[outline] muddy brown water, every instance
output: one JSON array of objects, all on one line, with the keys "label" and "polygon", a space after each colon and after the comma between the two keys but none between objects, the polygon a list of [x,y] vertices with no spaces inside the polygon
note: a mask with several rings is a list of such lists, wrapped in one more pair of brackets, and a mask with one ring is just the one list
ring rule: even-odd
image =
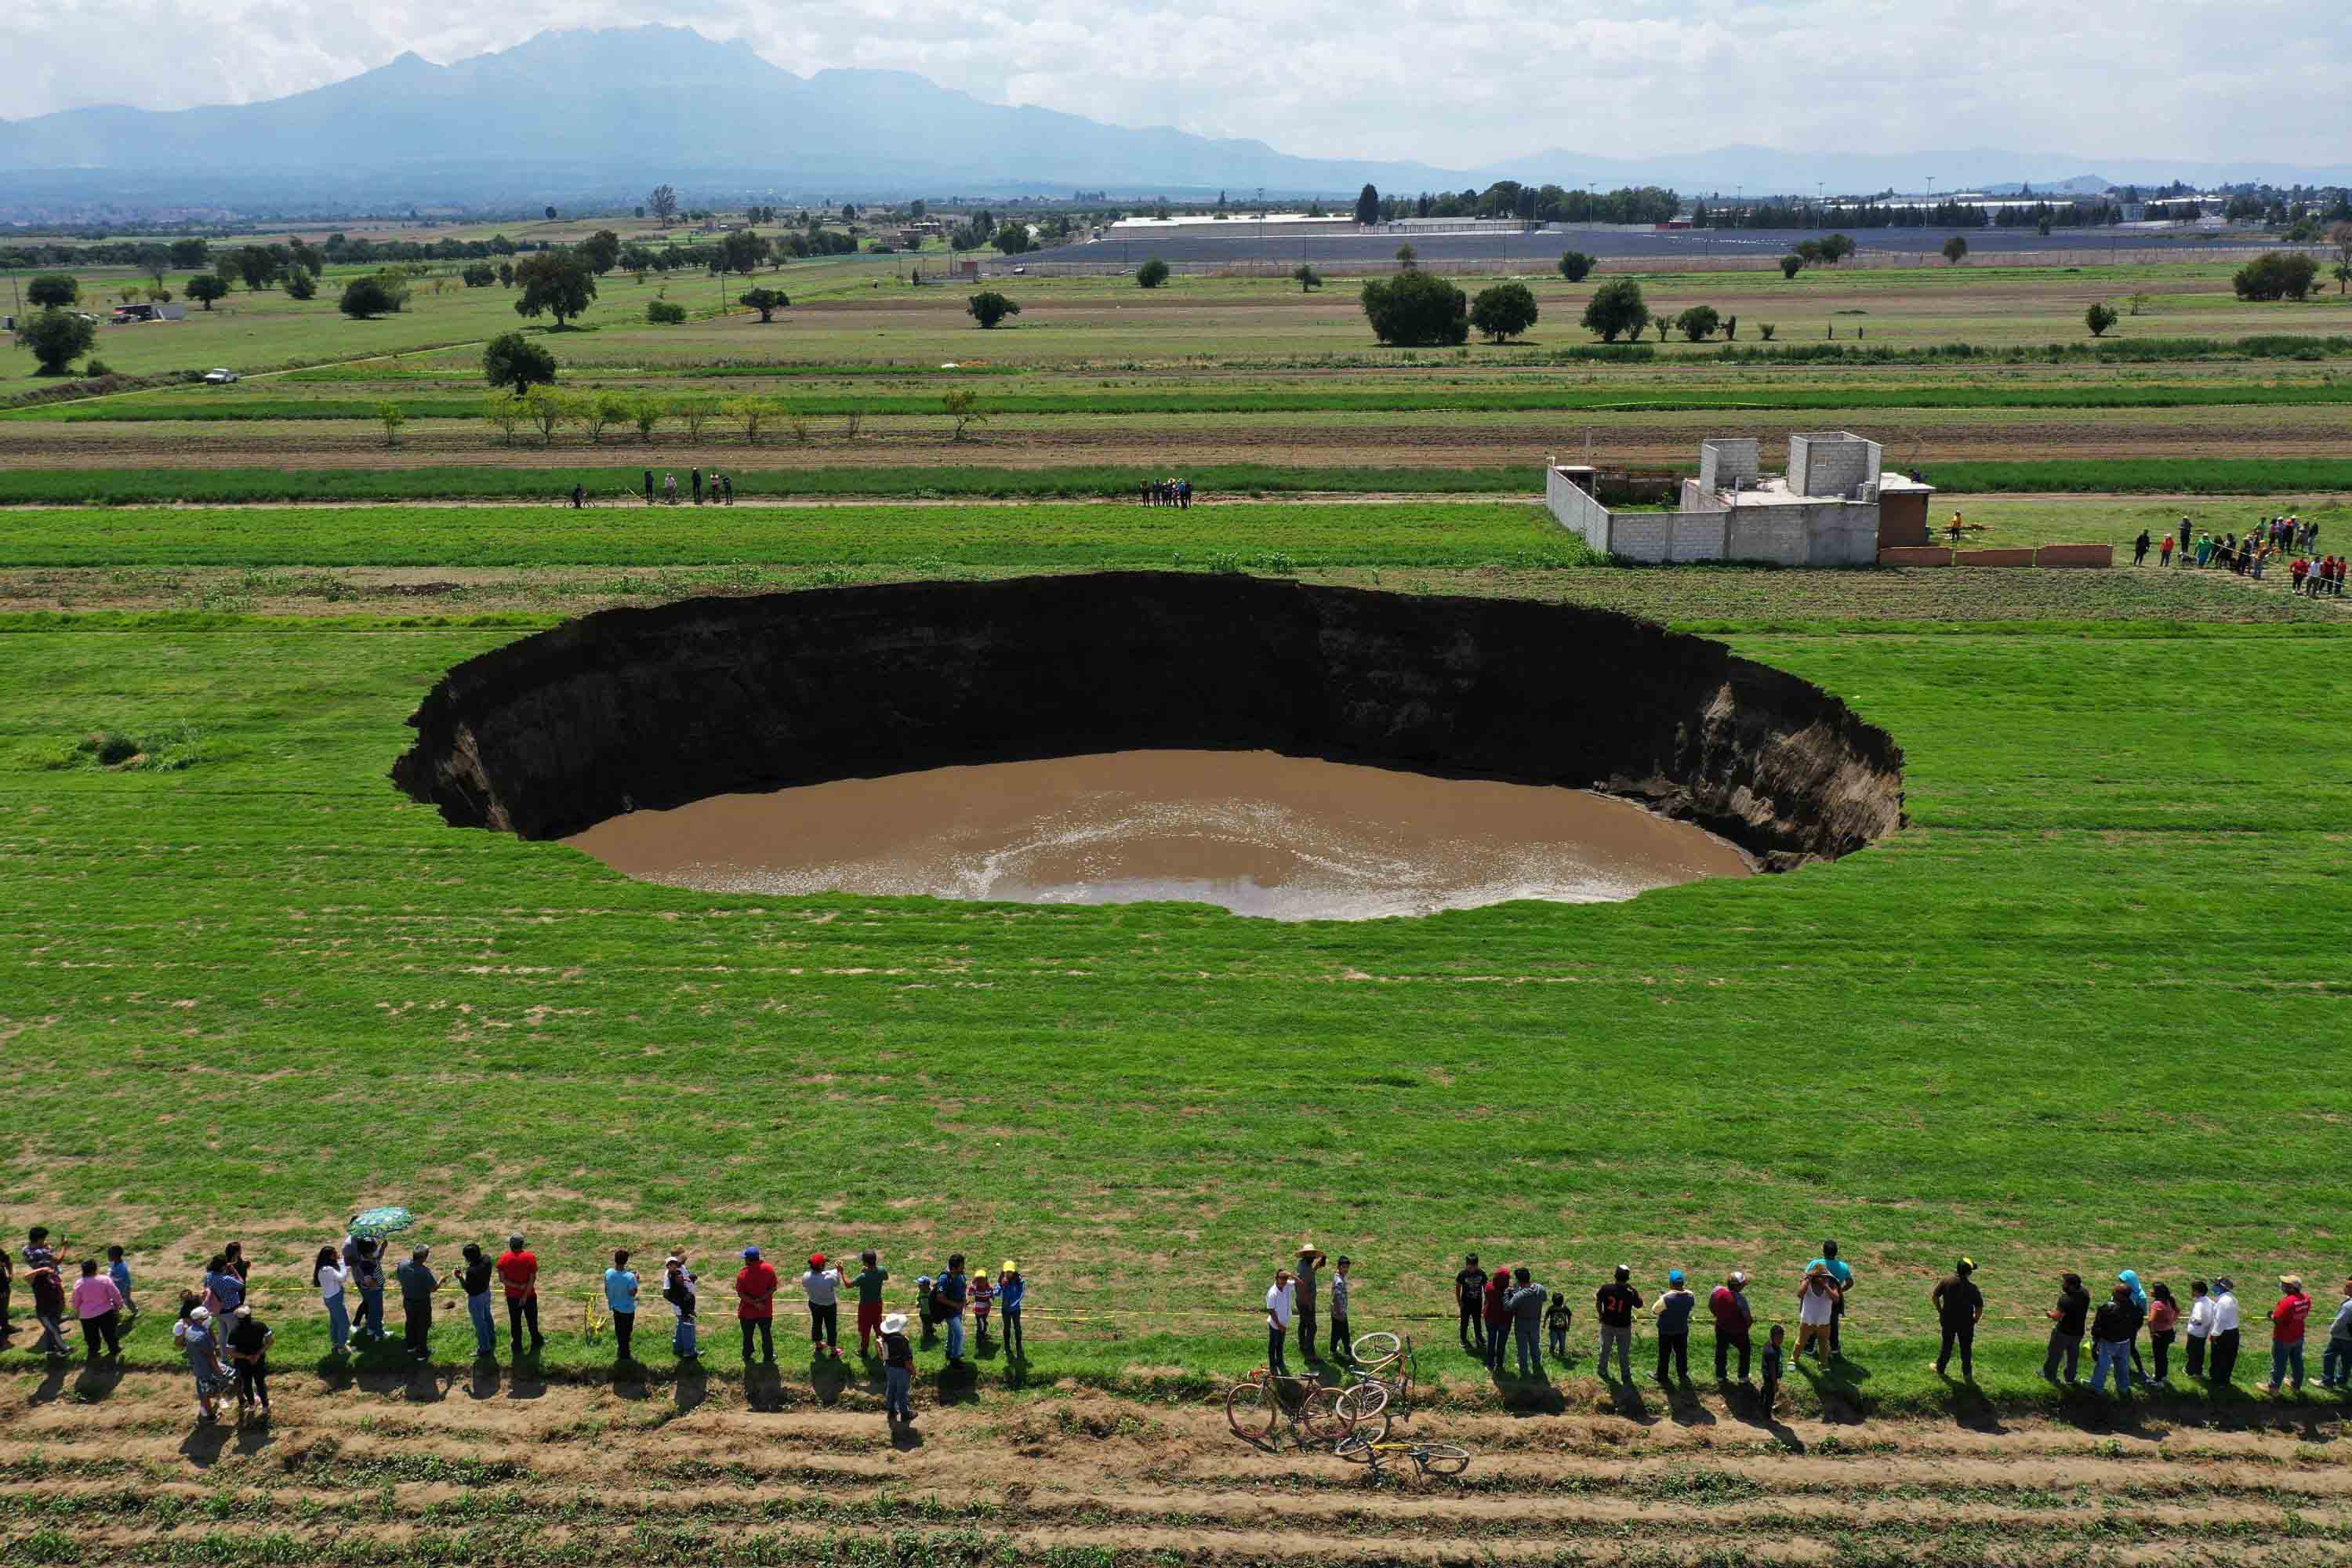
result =
[{"label": "muddy brown water", "polygon": [[677,808],[615,816],[564,841],[638,879],[710,891],[787,895],[830,891],[1059,904],[1181,900],[1217,904],[1237,914],[1289,921],[1416,915],[1525,899],[1580,902],[1613,900],[1706,877],[1749,875],[1751,864],[1731,843],[1619,800],[1576,789],[1455,779],[1262,752],[1151,750],[949,767],[753,794],[718,795]]}]

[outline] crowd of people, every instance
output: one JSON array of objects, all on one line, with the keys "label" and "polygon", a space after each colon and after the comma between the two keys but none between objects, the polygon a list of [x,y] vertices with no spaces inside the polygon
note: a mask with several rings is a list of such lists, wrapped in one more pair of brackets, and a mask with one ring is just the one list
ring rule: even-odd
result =
[{"label": "crowd of people", "polygon": [[[891,1271],[867,1248],[852,1274],[845,1259],[813,1252],[797,1281],[814,1358],[842,1359],[840,1304],[852,1300],[858,1357],[883,1373],[887,1420],[911,1422],[916,1326],[926,1347],[944,1338],[948,1367],[966,1365],[968,1318],[982,1347],[1000,1317],[999,1344],[1010,1362],[1024,1364],[1027,1283],[1015,1261],[971,1272],[961,1252],[913,1280],[913,1317],[885,1305]],[[405,1356],[426,1363],[437,1296],[453,1284],[465,1300],[478,1361],[495,1362],[499,1343],[496,1300],[503,1299],[509,1352],[518,1363],[542,1352],[540,1258],[519,1232],[495,1258],[475,1242],[446,1279],[422,1244],[387,1272],[383,1241],[355,1233],[317,1250],[309,1278],[325,1310],[331,1356],[386,1342],[385,1296],[398,1289]],[[2080,1386],[2087,1339],[2092,1392],[2170,1385],[2172,1350],[2185,1339],[2184,1374],[2217,1388],[2233,1384],[2243,1332],[2242,1303],[2229,1276],[2191,1280],[2185,1310],[2168,1285],[2124,1268],[2097,1304],[2078,1273],[2061,1275],[2041,1373],[2052,1384]],[[1748,1274],[1734,1269],[1706,1295],[1717,1382],[1745,1386],[1759,1362],[1768,1413],[1785,1371],[1811,1352],[1824,1368],[1842,1360],[1857,1275],[1832,1239],[1785,1287],[1798,1334],[1791,1352],[1780,1321],[1762,1332]],[[269,1415],[268,1355],[276,1331],[257,1312],[243,1247],[231,1241],[210,1256],[194,1287],[179,1291],[171,1335],[193,1373],[200,1422],[217,1420],[220,1399],[234,1391],[240,1417]],[[1549,1361],[1569,1366],[1575,1309],[1567,1292],[1545,1286],[1527,1264],[1487,1270],[1472,1253],[1451,1280],[1461,1347],[1497,1376],[1539,1377]],[[75,1261],[36,1226],[19,1254],[46,1355],[70,1358],[68,1332],[79,1330],[88,1361],[121,1357],[123,1337],[141,1314],[124,1247]],[[1268,1373],[1289,1376],[1288,1344],[1312,1367],[1352,1361],[1353,1261],[1307,1243],[1275,1275],[1265,1299]],[[1622,1264],[1593,1292],[1600,1377],[1631,1384],[1636,1323],[1652,1325],[1659,1384],[1689,1385],[1690,1339],[1702,1302],[1681,1268],[1669,1269],[1655,1300],[1648,1300]],[[1941,1333],[1934,1373],[1974,1383],[1974,1340],[1987,1310],[1974,1260],[1963,1256],[1928,1294]],[[730,1288],[743,1364],[775,1364],[773,1321],[786,1280],[758,1246],[742,1247]],[[2315,1303],[2297,1275],[2284,1275],[2270,1311],[2272,1393],[2305,1386],[2305,1342]],[[664,1257],[657,1294],[672,1313],[671,1352],[682,1366],[699,1363],[703,1282],[682,1247]],[[635,1330],[646,1281],[625,1247],[613,1251],[600,1284],[618,1366],[634,1365]],[[2320,1388],[2352,1390],[2352,1278],[2347,1278],[2321,1358]],[[17,1261],[0,1250],[0,1340],[15,1331],[8,1315]]]},{"label": "crowd of people", "polygon": [[[705,504],[707,489],[709,505],[732,505],[734,500],[734,488],[731,477],[714,468],[707,476],[698,467],[690,470],[688,480],[692,503],[698,506]],[[680,502],[678,481],[674,472],[666,472],[661,477],[657,498],[663,504],[675,505]],[[656,504],[657,497],[656,476],[650,468],[643,470],[643,498],[645,505]],[[583,488],[575,484],[572,503],[576,507],[583,504]]]},{"label": "crowd of people", "polygon": [[1189,509],[1194,489],[1189,479],[1171,477],[1161,480],[1146,479],[1139,482],[1139,497],[1142,504],[1153,507],[1171,507]]},{"label": "crowd of people", "polygon": [[2178,542],[2170,531],[2157,539],[2145,528],[2134,542],[2134,565],[2143,565],[2153,549],[2163,568],[2179,564],[2193,569],[2219,569],[2263,581],[2274,567],[2289,574],[2292,593],[2315,597],[2343,595],[2347,562],[2343,556],[2315,552],[2320,524],[2290,514],[2258,521],[2245,534],[2198,532],[2192,541],[2190,518],[2184,516],[2178,526]]}]

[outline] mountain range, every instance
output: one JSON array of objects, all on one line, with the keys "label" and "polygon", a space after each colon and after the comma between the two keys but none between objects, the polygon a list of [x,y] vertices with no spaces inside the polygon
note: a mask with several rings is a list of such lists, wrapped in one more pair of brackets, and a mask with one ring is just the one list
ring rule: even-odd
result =
[{"label": "mountain range", "polygon": [[804,78],[771,64],[744,45],[715,42],[687,27],[652,26],[543,33],[514,47],[438,66],[411,53],[343,81],[271,100],[161,111],[108,105],[0,122],[0,208],[66,202],[482,204],[631,200],[660,180],[678,184],[691,198],[992,195],[1100,189],[1126,196],[1224,191],[1349,197],[1367,180],[1390,192],[1482,187],[1498,178],[1570,185],[1665,184],[1687,192],[1805,193],[1963,188],[1994,180],[2056,190],[2125,181],[2267,179],[2276,183],[2347,184],[2352,170],[2158,162],[2091,159],[1989,150],[1893,154],[1807,153],[1744,146],[1637,159],[1598,158],[1559,148],[1465,171],[1413,163],[1294,156],[1257,141],[1116,126],[1042,108],[995,105],[900,70],[824,69]]}]

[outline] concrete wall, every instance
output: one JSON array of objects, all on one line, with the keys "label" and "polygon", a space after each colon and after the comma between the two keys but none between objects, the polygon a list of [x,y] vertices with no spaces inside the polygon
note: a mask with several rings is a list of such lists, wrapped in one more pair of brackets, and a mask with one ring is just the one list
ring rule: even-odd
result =
[{"label": "concrete wall", "polygon": [[2029,567],[2035,564],[2035,550],[2031,546],[1961,550],[1955,553],[1955,564],[1961,566],[1998,567]]},{"label": "concrete wall", "polygon": [[1855,495],[1863,485],[1874,485],[1879,477],[1882,453],[1879,444],[1843,433],[1791,434],[1788,476],[1789,489],[1801,495],[1825,498],[1848,498]]},{"label": "concrete wall", "polygon": [[1599,500],[1567,478],[1557,467],[1547,467],[1547,507],[1557,521],[1583,538],[1595,552],[1610,552],[1612,513]]},{"label": "concrete wall", "polygon": [[1752,438],[1713,438],[1701,441],[1698,485],[1703,491],[1710,492],[1752,483],[1760,476],[1759,441]]},{"label": "concrete wall", "polygon": [[2110,544],[2048,544],[2039,547],[2036,557],[2036,565],[2043,567],[2111,567],[2114,563],[2114,547]]},{"label": "concrete wall", "polygon": [[1726,524],[1737,513],[1714,510],[1701,512],[1639,512],[1612,515],[1611,530],[1611,552],[1619,557],[1648,564],[1718,561],[1726,558]]}]

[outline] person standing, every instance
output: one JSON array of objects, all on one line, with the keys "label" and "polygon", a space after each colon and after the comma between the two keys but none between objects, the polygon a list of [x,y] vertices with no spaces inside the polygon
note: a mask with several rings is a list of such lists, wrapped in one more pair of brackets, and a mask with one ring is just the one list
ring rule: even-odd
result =
[{"label": "person standing", "polygon": [[1324,1252],[1310,1243],[1302,1243],[1297,1250],[1295,1271],[1297,1311],[1296,1327],[1303,1360],[1309,1364],[1320,1364],[1321,1357],[1317,1333],[1317,1316],[1318,1270],[1328,1261]]},{"label": "person standing", "polygon": [[2152,535],[2144,527],[2135,541],[2134,549],[2134,567],[2143,566],[2147,556],[2152,545]]},{"label": "person standing", "polygon": [[773,1298],[781,1284],[776,1269],[762,1259],[761,1248],[757,1245],[745,1247],[741,1254],[744,1265],[737,1277],[734,1287],[739,1299],[738,1314],[742,1341],[742,1360],[748,1367],[751,1360],[755,1329],[761,1341],[763,1363],[772,1365],[775,1361],[772,1339]]},{"label": "person standing", "polygon": [[61,1278],[59,1266],[52,1253],[38,1262],[30,1264],[27,1277],[34,1301],[35,1316],[43,1333],[38,1349],[51,1358],[69,1357],[70,1352],[62,1331],[68,1300]]},{"label": "person standing", "polygon": [[1462,1348],[1486,1359],[1486,1340],[1482,1311],[1484,1289],[1487,1281],[1486,1272],[1480,1268],[1477,1254],[1465,1256],[1465,1267],[1455,1275],[1454,1286]]},{"label": "person standing", "polygon": [[1344,1366],[1352,1363],[1352,1336],[1349,1320],[1351,1284],[1349,1274],[1352,1259],[1342,1254],[1336,1261],[1334,1274],[1329,1289],[1331,1318],[1329,1342],[1330,1360]]},{"label": "person standing", "polygon": [[204,1303],[215,1323],[225,1327],[227,1316],[243,1301],[245,1291],[244,1277],[232,1268],[226,1252],[215,1255],[207,1264],[203,1281]]},{"label": "person standing", "polygon": [[2291,1372],[2293,1390],[2300,1394],[2305,1382],[2305,1348],[2307,1322],[2313,1305],[2312,1298],[2305,1292],[2299,1276],[2292,1274],[2280,1277],[2282,1296],[2270,1313],[2273,1335],[2272,1373],[2266,1391],[2276,1395]]},{"label": "person standing", "polygon": [[241,1415],[257,1410],[260,1420],[268,1421],[271,1412],[268,1381],[268,1352],[274,1341],[274,1331],[261,1320],[255,1316],[249,1303],[241,1304],[231,1316],[226,1338]]},{"label": "person standing", "polygon": [[1825,1367],[1832,1357],[1837,1288],[1824,1259],[1816,1258],[1811,1264],[1797,1297],[1800,1323],[1799,1338],[1793,1359],[1801,1359],[1809,1346],[1813,1349],[1818,1363]]},{"label": "person standing", "polygon": [[2233,1383],[2234,1368],[2241,1350],[2241,1311],[2232,1279],[2223,1275],[2215,1279],[2214,1315],[2208,1371],[2210,1383],[2225,1386]]},{"label": "person standing", "polygon": [[463,1268],[459,1278],[476,1339],[477,1362],[495,1361],[495,1325],[491,1290],[496,1268],[480,1244],[468,1241],[462,1249]]},{"label": "person standing", "polygon": [[688,1270],[683,1252],[674,1252],[666,1258],[663,1297],[671,1306],[677,1321],[672,1348],[679,1362],[698,1362],[698,1294],[696,1276]]},{"label": "person standing", "polygon": [[654,475],[648,467],[644,470],[643,477],[644,500],[646,506],[653,505],[655,499],[655,485]]},{"label": "person standing", "polygon": [[1276,1268],[1265,1304],[1268,1333],[1268,1376],[1288,1376],[1288,1371],[1285,1358],[1286,1340],[1296,1312],[1292,1276],[1287,1269]]},{"label": "person standing", "polygon": [[839,1359],[838,1336],[838,1293],[844,1282],[840,1269],[828,1264],[826,1254],[818,1251],[809,1256],[807,1270],[800,1282],[807,1300],[810,1317],[813,1352]]},{"label": "person standing", "polygon": [[350,1273],[361,1297],[356,1336],[364,1342],[374,1342],[385,1338],[383,1324],[383,1298],[384,1283],[379,1241],[373,1238],[355,1238],[355,1262],[350,1266]]},{"label": "person standing", "polygon": [[2332,1322],[2323,1358],[2323,1389],[2352,1388],[2352,1278],[2347,1278],[2341,1286],[2345,1299]]},{"label": "person standing", "polygon": [[1753,1315],[1743,1291],[1748,1279],[1742,1270],[1729,1273],[1723,1283],[1710,1293],[1710,1309],[1715,1323],[1715,1377],[1719,1384],[1727,1381],[1728,1352],[1736,1348],[1738,1354],[1739,1382],[1746,1383],[1749,1377]]},{"label": "person standing", "polygon": [[[1847,1300],[1853,1288],[1854,1271],[1840,1256],[1838,1243],[1833,1239],[1824,1239],[1822,1257],[1811,1261],[1825,1268],[1831,1279],[1832,1300],[1828,1339],[1831,1357],[1842,1356],[1842,1323],[1847,1309]],[[1799,1354],[1802,1355],[1804,1337],[1801,1327]]]},{"label": "person standing", "polygon": [[108,1356],[120,1358],[121,1314],[124,1302],[110,1277],[100,1274],[96,1258],[84,1258],[80,1266],[81,1275],[72,1292],[72,1303],[83,1338],[88,1363],[96,1363],[102,1341]]},{"label": "person standing", "polygon": [[1574,1314],[1564,1291],[1552,1291],[1546,1317],[1549,1352],[1552,1359],[1565,1368],[1570,1363],[1569,1341]]},{"label": "person standing", "polygon": [[703,503],[703,477],[701,469],[698,467],[691,469],[690,478],[693,504],[699,506]]},{"label": "person standing", "polygon": [[612,1266],[604,1273],[604,1288],[614,1331],[616,1365],[633,1363],[632,1342],[641,1283],[639,1274],[628,1267],[630,1249],[623,1248],[614,1250]]},{"label": "person standing", "polygon": [[1621,1264],[1615,1268],[1612,1280],[1599,1289],[1595,1298],[1600,1345],[1599,1373],[1605,1384],[1609,1381],[1608,1359],[1613,1346],[1619,1357],[1620,1381],[1629,1384],[1633,1382],[1630,1367],[1633,1314],[1643,1305],[1640,1293],[1630,1285],[1631,1265]]},{"label": "person standing", "polygon": [[2056,1384],[2063,1356],[2065,1384],[2077,1383],[2082,1342],[2090,1308],[2090,1299],[2079,1275],[2069,1270],[2061,1276],[2062,1291],[2055,1306],[2044,1314],[2053,1324],[2042,1374],[2046,1380]]},{"label": "person standing", "polygon": [[[861,1357],[870,1359],[873,1352],[873,1340],[878,1335],[883,1316],[884,1289],[889,1273],[879,1266],[877,1252],[868,1248],[861,1254],[862,1271],[851,1282],[856,1292],[856,1327],[860,1342]],[[1008,1336],[1011,1331],[1008,1319]]]},{"label": "person standing", "polygon": [[730,506],[733,505],[734,490],[731,475],[723,477],[724,503]]},{"label": "person standing", "polygon": [[189,1308],[178,1337],[194,1377],[198,1405],[200,1424],[210,1425],[216,1419],[216,1402],[221,1392],[228,1385],[211,1324],[212,1313],[200,1304]]},{"label": "person standing", "polygon": [[2173,535],[2168,532],[2160,539],[2158,549],[2161,567],[2168,568],[2173,564],[2176,545]]},{"label": "person standing", "polygon": [[1532,1279],[1531,1269],[1522,1265],[1513,1271],[1513,1288],[1506,1301],[1512,1315],[1517,1372],[1521,1377],[1538,1377],[1542,1373],[1541,1334],[1543,1316],[1550,1294],[1547,1288]]},{"label": "person standing", "polygon": [[2129,1358],[2130,1342],[2139,1322],[2128,1286],[2119,1282],[2113,1287],[2109,1300],[2099,1307],[2091,1322],[2095,1364],[2091,1385],[2093,1394],[2102,1394],[2110,1369],[2116,1374],[2118,1398],[2128,1398],[2132,1378]]},{"label": "person standing", "polygon": [[1931,1290],[1931,1300],[1937,1311],[1942,1342],[1933,1368],[1938,1377],[1944,1377],[1956,1345],[1959,1352],[1963,1382],[1973,1383],[1972,1358],[1974,1332],[1983,1314],[1983,1298],[1979,1288],[1973,1282],[1974,1260],[1964,1256],[1958,1259],[1953,1272]]},{"label": "person standing", "polygon": [[950,1255],[945,1273],[934,1282],[935,1315],[947,1323],[948,1362],[950,1366],[961,1365],[963,1358],[965,1327],[963,1315],[968,1293],[964,1255],[958,1253]]},{"label": "person standing", "polygon": [[14,1272],[13,1261],[4,1247],[0,1247],[0,1340],[5,1340],[13,1331],[13,1321],[10,1312],[10,1300],[13,1287]]},{"label": "person standing", "polygon": [[[132,1275],[126,1259],[125,1248],[118,1244],[106,1248],[109,1260],[107,1273],[121,1297],[123,1319],[126,1324],[138,1316],[138,1310],[132,1299]],[[0,1264],[5,1264],[5,1255],[0,1255]]]},{"label": "person standing", "polygon": [[1681,1383],[1687,1386],[1690,1381],[1687,1363],[1690,1320],[1696,1305],[1695,1294],[1686,1288],[1685,1272],[1677,1268],[1669,1271],[1668,1287],[1655,1304],[1658,1341],[1658,1356],[1655,1380],[1662,1384],[1669,1384],[1668,1369],[1670,1357]]},{"label": "person standing", "polygon": [[664,504],[672,505],[677,504],[677,489],[674,472],[665,473],[663,483]]},{"label": "person standing", "polygon": [[1784,1353],[1784,1328],[1776,1322],[1770,1329],[1767,1345],[1761,1355],[1761,1408],[1768,1421],[1773,1413],[1777,1401],[1777,1392],[1783,1373]]},{"label": "person standing", "polygon": [[313,1285],[320,1292],[327,1313],[330,1333],[330,1354],[339,1356],[346,1353],[351,1335],[351,1321],[346,1296],[350,1277],[338,1247],[323,1245],[314,1259]]},{"label": "person standing", "polygon": [[419,1245],[413,1249],[410,1259],[396,1269],[403,1302],[406,1348],[414,1360],[420,1363],[429,1361],[429,1337],[434,1304],[433,1296],[441,1282],[429,1265],[430,1246]]},{"label": "person standing", "polygon": [[1499,1375],[1503,1371],[1508,1352],[1509,1325],[1511,1319],[1508,1298],[1512,1284],[1510,1270],[1507,1265],[1497,1268],[1488,1279],[1482,1300],[1482,1312],[1486,1338],[1486,1364],[1490,1372]]},{"label": "person standing", "polygon": [[904,1314],[893,1313],[883,1317],[877,1326],[883,1354],[886,1381],[886,1423],[895,1422],[911,1425],[914,1419],[910,1398],[914,1350],[906,1333],[908,1320]]},{"label": "person standing", "polygon": [[571,503],[572,510],[583,509],[584,502],[584,486],[576,481],[571,492]]},{"label": "person standing", "polygon": [[2149,1288],[2150,1300],[2147,1321],[2154,1368],[2153,1383],[2161,1386],[2168,1382],[2168,1365],[2170,1350],[2177,1338],[2179,1315],[2177,1304],[2168,1284],[2158,1282]]},{"label": "person standing", "polygon": [[2192,1302],[2185,1331],[2187,1340],[2185,1371],[2191,1379],[2201,1378],[2204,1374],[2215,1312],[2214,1303],[2207,1281],[2201,1278],[2191,1280]]},{"label": "person standing", "polygon": [[1025,1339],[1023,1330],[1023,1309],[1025,1300],[1025,1281],[1015,1260],[1006,1259],[1003,1264],[998,1279],[998,1303],[1003,1322],[1003,1342],[1008,1361],[1025,1362]]},{"label": "person standing", "polygon": [[523,1353],[522,1337],[526,1322],[530,1330],[531,1353],[538,1354],[545,1343],[541,1329],[536,1280],[541,1264],[521,1233],[512,1233],[508,1239],[508,1249],[498,1258],[496,1267],[503,1286],[509,1324],[511,1353],[518,1360]]}]

